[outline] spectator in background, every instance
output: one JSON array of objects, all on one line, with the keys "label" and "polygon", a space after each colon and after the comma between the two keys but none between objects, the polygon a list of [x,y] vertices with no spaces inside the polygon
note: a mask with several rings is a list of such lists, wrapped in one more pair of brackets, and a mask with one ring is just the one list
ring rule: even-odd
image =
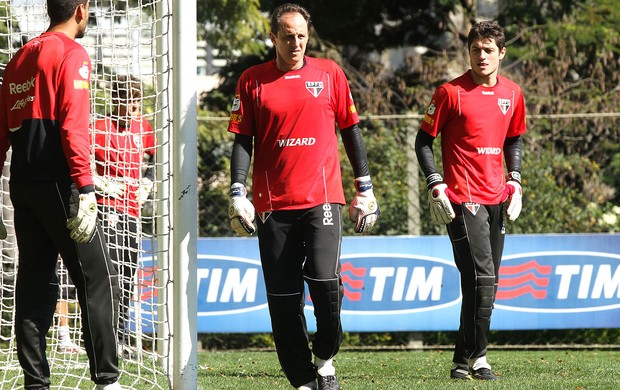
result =
[{"label": "spectator in background", "polygon": [[115,326],[118,304],[118,289],[117,272],[109,257],[104,238],[97,220],[97,207],[90,164],[91,138],[89,131],[91,62],[86,50],[75,40],[84,36],[88,20],[89,0],[47,0],[47,11],[51,22],[48,30],[25,44],[6,65],[0,92],[0,166],[4,166],[7,150],[12,147],[10,167],[10,195],[14,210],[15,231],[19,253],[15,298],[15,330],[18,358],[24,374],[24,387],[28,389],[49,389],[51,384],[49,363],[46,357],[46,336],[52,323],[58,296],[57,262],[59,253],[76,287],[82,315],[82,333],[89,360],[91,377],[97,389],[120,390]]},{"label": "spectator in background", "polygon": [[[522,135],[526,130],[524,99],[519,85],[499,75],[500,65],[506,53],[504,31],[495,21],[482,21],[473,26],[468,35],[468,46],[471,68],[461,76],[441,86],[435,91],[416,138],[415,147],[419,164],[426,178],[431,216],[435,222],[447,224],[456,264],[460,272],[462,298],[460,322],[450,376],[455,379],[497,380],[486,357],[491,317],[497,287],[505,233],[505,216],[514,221],[521,212],[521,187]],[[433,142],[440,133],[444,177],[437,171],[434,160]],[[505,158],[507,174],[501,157]]]},{"label": "spectator in background", "polygon": [[96,121],[94,125],[94,181],[100,212],[99,217],[106,237],[111,258],[120,271],[121,281],[121,301],[119,315],[119,350],[127,355],[129,342],[127,324],[133,289],[133,281],[138,266],[141,232],[141,208],[153,189],[153,178],[154,134],[151,125],[141,114],[142,100],[142,86],[139,80],[132,76],[119,75],[112,81],[111,90],[112,112],[110,116]]},{"label": "spectator in background", "polygon": [[[343,332],[340,319],[343,289],[340,271],[340,247],[342,236],[342,208],[345,203],[340,168],[337,125],[354,172],[357,192],[351,203],[349,215],[358,233],[366,231],[374,225],[379,215],[379,208],[373,192],[365,146],[357,125],[359,121],[346,76],[334,61],[304,56],[309,35],[310,15],[302,6],[287,3],[276,8],[272,14],[270,38],[276,49],[276,59],[247,69],[239,79],[228,128],[235,136],[232,153],[229,218],[233,229],[239,235],[253,234],[257,227],[261,259],[276,350],[284,372],[292,386],[299,389],[339,389],[333,359],[339,350]],[[308,285],[316,320],[316,332],[310,349],[304,309],[305,291],[304,282]],[[245,185],[252,155],[252,146],[255,152],[253,171],[253,203],[247,199]],[[256,209],[259,217],[254,221]]]}]

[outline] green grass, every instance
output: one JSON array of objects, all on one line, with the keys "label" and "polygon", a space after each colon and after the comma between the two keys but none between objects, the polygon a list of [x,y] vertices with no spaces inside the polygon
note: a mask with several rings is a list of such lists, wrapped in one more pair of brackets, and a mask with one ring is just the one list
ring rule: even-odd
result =
[{"label": "green grass", "polygon": [[[449,379],[452,351],[342,351],[334,358],[342,389],[352,389],[477,389],[578,389],[620,389],[620,352],[612,350],[543,350],[537,351],[493,350],[488,353],[488,358],[500,380],[495,382],[475,381],[457,381]],[[275,352],[240,352],[223,351],[219,352],[203,352],[199,353],[198,389],[291,389],[289,384],[280,369]]]}]

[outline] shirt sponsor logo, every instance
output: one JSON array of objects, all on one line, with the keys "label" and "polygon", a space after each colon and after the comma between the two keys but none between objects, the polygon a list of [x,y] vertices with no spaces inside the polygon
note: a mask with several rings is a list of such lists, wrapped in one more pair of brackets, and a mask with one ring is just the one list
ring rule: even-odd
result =
[{"label": "shirt sponsor logo", "polygon": [[89,88],[89,82],[85,80],[74,80],[74,89],[79,90],[88,90]]},{"label": "shirt sponsor logo", "polygon": [[240,109],[240,97],[237,93],[234,98],[233,101],[231,111],[236,111]]},{"label": "shirt sponsor logo", "polygon": [[494,95],[494,91],[482,91],[482,95],[492,95],[490,96]]},{"label": "shirt sponsor logo", "polygon": [[79,74],[83,79],[88,80],[89,78],[89,69],[88,62],[83,62],[83,64],[78,71]]},{"label": "shirt sponsor logo", "polygon": [[15,110],[19,110],[24,108],[28,102],[32,102],[35,100],[34,96],[27,96],[27,97],[17,100],[11,109],[11,111]]},{"label": "shirt sponsor logo", "polygon": [[432,103],[431,103],[428,108],[427,110],[427,114],[431,116],[434,115],[434,114],[436,110],[436,106]]},{"label": "shirt sponsor logo", "polygon": [[504,115],[507,113],[511,105],[511,103],[510,99],[499,99],[498,97],[498,105],[500,108],[500,109]]},{"label": "shirt sponsor logo", "polygon": [[294,79],[299,79],[300,77],[300,75],[285,75],[285,80]]},{"label": "shirt sponsor logo", "polygon": [[35,82],[35,77],[32,77],[30,80],[23,83],[9,83],[9,94],[17,94],[26,92],[34,88]]},{"label": "shirt sponsor logo", "polygon": [[324,88],[323,83],[322,81],[310,82],[312,81],[308,81],[304,84],[306,84],[306,88],[316,99]]},{"label": "shirt sponsor logo", "polygon": [[499,286],[496,299],[496,307],[504,310],[547,313],[572,313],[602,311],[620,307],[620,255],[612,253],[581,251],[546,251],[517,254],[503,257],[500,271]]},{"label": "shirt sponsor logo", "polygon": [[502,150],[501,148],[497,147],[479,147],[478,146],[477,151],[479,155],[497,155],[501,154]]},{"label": "shirt sponsor logo", "polygon": [[297,138],[281,139],[277,140],[278,147],[306,146],[311,146],[315,144],[316,142],[316,138],[312,137],[307,137],[302,138]]}]

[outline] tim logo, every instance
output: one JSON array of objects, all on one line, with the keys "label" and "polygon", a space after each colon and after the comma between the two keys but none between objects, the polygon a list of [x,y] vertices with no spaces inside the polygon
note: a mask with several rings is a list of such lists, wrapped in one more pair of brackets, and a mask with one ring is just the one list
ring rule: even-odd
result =
[{"label": "tim logo", "polygon": [[498,105],[500,108],[500,109],[504,115],[507,113],[511,105],[511,103],[510,99],[502,99],[498,98]]},{"label": "tim logo", "polygon": [[306,89],[316,98],[319,96],[324,87],[322,81],[314,82],[307,81],[305,84],[306,85]]},{"label": "tim logo", "polygon": [[341,273],[344,289],[343,313],[368,315],[385,314],[400,314],[427,311],[458,304],[460,298],[460,283],[459,274],[453,262],[436,258],[403,254],[372,254],[364,255],[342,255],[341,260]]},{"label": "tim logo", "polygon": [[555,313],[566,312],[586,312],[607,310],[620,307],[620,255],[611,253],[579,251],[549,251],[543,252],[526,253],[504,257],[500,271],[499,287],[496,298],[496,306],[506,310],[518,311]]}]

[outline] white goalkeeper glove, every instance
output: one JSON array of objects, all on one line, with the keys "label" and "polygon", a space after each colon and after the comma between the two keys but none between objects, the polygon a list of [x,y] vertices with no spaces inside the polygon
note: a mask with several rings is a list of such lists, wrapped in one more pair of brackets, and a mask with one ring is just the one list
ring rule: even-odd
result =
[{"label": "white goalkeeper glove", "polygon": [[3,221],[1,217],[0,218],[0,239],[3,240],[7,238],[7,231]]},{"label": "white goalkeeper glove", "polygon": [[111,197],[117,199],[121,199],[125,192],[125,184],[119,181],[114,180],[106,177],[93,174],[93,181],[95,188],[98,192],[104,196]]},{"label": "white goalkeeper glove", "polygon": [[448,224],[454,219],[456,215],[453,209],[448,193],[451,191],[444,182],[439,182],[428,189],[428,197],[431,217],[434,222],[440,224]]},{"label": "white goalkeeper glove", "polygon": [[356,194],[351,203],[349,210],[349,218],[355,225],[354,231],[357,233],[362,233],[371,229],[379,218],[380,214],[380,209],[373,192],[373,188],[370,176],[364,176],[355,179]]},{"label": "white goalkeeper glove", "polygon": [[519,216],[522,209],[522,189],[521,185],[519,181],[521,177],[518,172],[510,172],[508,182],[507,180],[505,190],[507,197],[508,206],[506,210],[506,213],[510,221],[516,220]]},{"label": "white goalkeeper glove", "polygon": [[95,231],[97,220],[97,205],[95,192],[90,192],[88,193],[79,195],[79,203],[77,213],[74,217],[70,218],[67,222],[67,226],[70,231],[71,238],[78,243],[86,243],[91,239]]},{"label": "white goalkeeper glove", "polygon": [[153,189],[153,183],[149,178],[145,177],[144,176],[141,180],[140,184],[137,191],[137,196],[140,206],[144,205],[144,204],[149,197]]},{"label": "white goalkeeper glove", "polygon": [[235,183],[231,185],[229,194],[230,196],[228,213],[230,225],[237,235],[244,236],[251,236],[256,230],[255,226],[253,222],[255,218],[255,209],[252,203],[247,198],[247,192],[245,186],[240,183]]}]

